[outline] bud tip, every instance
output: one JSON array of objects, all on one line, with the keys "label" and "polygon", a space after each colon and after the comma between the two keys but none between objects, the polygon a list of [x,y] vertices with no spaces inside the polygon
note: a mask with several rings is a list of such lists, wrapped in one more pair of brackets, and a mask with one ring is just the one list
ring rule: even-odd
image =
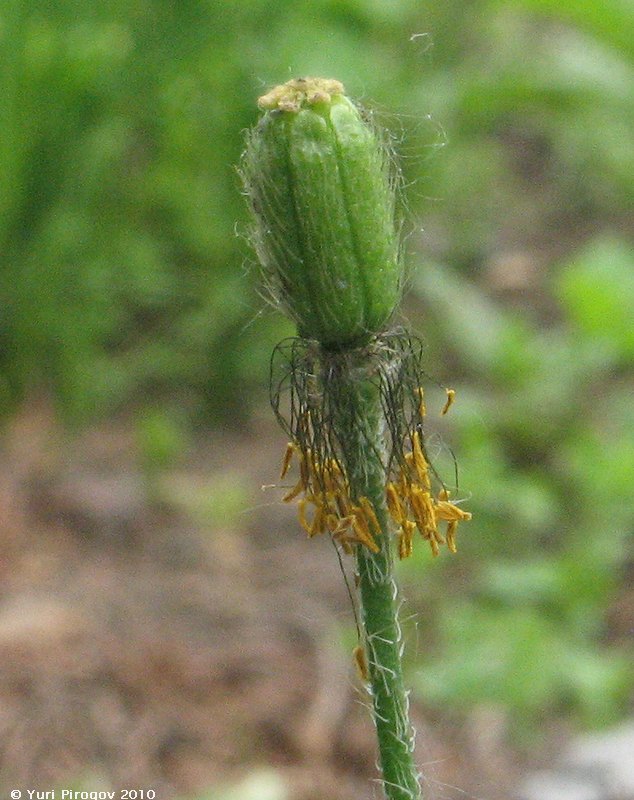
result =
[{"label": "bud tip", "polygon": [[342,83],[334,79],[312,78],[306,77],[291,80],[275,87],[258,99],[258,107],[263,110],[275,110],[296,113],[303,107],[317,104],[330,102],[332,95],[339,95],[344,93],[344,87]]}]

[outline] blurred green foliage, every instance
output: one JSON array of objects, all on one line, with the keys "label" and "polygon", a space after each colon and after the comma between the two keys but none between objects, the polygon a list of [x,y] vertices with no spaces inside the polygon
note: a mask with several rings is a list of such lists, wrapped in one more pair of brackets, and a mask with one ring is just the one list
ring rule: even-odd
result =
[{"label": "blurred green foliage", "polygon": [[[631,489],[634,431],[631,421],[632,380],[625,370],[631,365],[630,332],[619,312],[625,295],[605,288],[626,286],[629,278],[624,272],[634,253],[621,242],[597,242],[555,269],[554,283],[559,290],[562,316],[558,324],[543,330],[496,307],[477,289],[448,281],[448,269],[428,267],[413,287],[428,302],[430,320],[442,329],[457,358],[464,359],[465,380],[455,418],[460,456],[461,483],[469,489],[475,522],[462,527],[460,554],[470,565],[445,564],[437,571],[419,563],[407,566],[411,579],[421,567],[427,571],[417,602],[435,611],[429,627],[439,636],[432,650],[418,654],[425,665],[416,676],[418,690],[428,701],[458,710],[481,703],[502,706],[511,712],[517,733],[528,734],[545,715],[573,710],[586,725],[606,725],[627,707],[632,688],[631,652],[606,640],[606,608],[617,595],[631,560],[631,532],[634,519],[634,498]],[[600,332],[595,331],[596,309],[610,302],[615,308],[604,316]],[[482,373],[469,379],[468,363],[479,363]],[[590,264],[601,278],[596,283],[587,281]]]},{"label": "blurred green foliage", "polygon": [[35,393],[47,392],[71,426],[131,407],[138,409],[141,449],[149,464],[161,466],[181,452],[180,437],[192,421],[244,420],[265,401],[269,351],[291,328],[258,297],[245,238],[246,215],[237,172],[245,129],[256,120],[254,100],[263,89],[293,76],[316,73],[341,79],[352,95],[369,99],[392,134],[406,183],[408,246],[412,275],[407,314],[428,344],[429,370],[460,389],[449,438],[459,455],[462,486],[471,493],[475,521],[463,526],[459,557],[432,563],[422,551],[405,567],[431,638],[417,655],[417,692],[429,702],[464,710],[482,703],[500,704],[526,723],[563,708],[594,724],[624,710],[629,685],[623,641],[606,641],[606,612],[624,580],[634,516],[631,487],[634,435],[631,424],[634,276],[631,218],[634,184],[634,8],[625,2],[531,0],[422,3],[417,0],[329,0],[138,2],[7,0],[0,10],[0,117],[0,402],[5,416]]}]

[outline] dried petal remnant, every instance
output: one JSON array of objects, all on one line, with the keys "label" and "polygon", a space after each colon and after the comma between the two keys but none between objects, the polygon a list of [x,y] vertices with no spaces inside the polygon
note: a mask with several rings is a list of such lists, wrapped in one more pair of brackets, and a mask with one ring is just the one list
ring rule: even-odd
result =
[{"label": "dried petal remnant", "polygon": [[344,87],[342,83],[333,79],[307,78],[293,79],[276,87],[258,99],[258,107],[263,110],[278,110],[288,112],[298,112],[303,105],[314,105],[318,103],[327,103],[331,101],[332,96],[344,94]]}]

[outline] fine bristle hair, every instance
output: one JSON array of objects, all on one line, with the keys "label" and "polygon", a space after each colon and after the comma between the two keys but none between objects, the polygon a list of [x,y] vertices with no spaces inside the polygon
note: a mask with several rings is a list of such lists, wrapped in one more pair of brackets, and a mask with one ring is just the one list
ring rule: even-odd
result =
[{"label": "fine bristle hair", "polygon": [[[324,351],[317,342],[300,338],[288,338],[278,344],[271,359],[270,390],[271,405],[280,424],[302,453],[309,454],[314,463],[323,464],[333,461],[343,470],[348,459],[346,439],[335,434],[337,427],[332,425],[333,419],[352,413],[352,409],[345,409],[346,393],[342,390],[341,373],[354,376],[358,355],[355,351],[333,352]],[[423,345],[419,339],[403,329],[395,329],[375,337],[363,350],[363,367],[358,379],[374,383],[379,391],[385,425],[382,457],[387,475],[400,470],[407,474],[411,468],[404,455],[412,446],[412,434],[417,430],[424,454],[439,484],[444,488],[444,483],[434,471],[425,448],[425,421],[421,398],[421,387],[427,377],[422,365]]]}]

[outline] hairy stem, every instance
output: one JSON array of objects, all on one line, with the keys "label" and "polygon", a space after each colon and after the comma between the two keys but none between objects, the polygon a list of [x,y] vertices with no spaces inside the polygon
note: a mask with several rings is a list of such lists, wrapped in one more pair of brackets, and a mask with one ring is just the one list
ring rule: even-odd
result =
[{"label": "hairy stem", "polygon": [[353,498],[366,497],[372,503],[382,532],[376,538],[381,550],[375,554],[363,545],[357,545],[357,563],[362,618],[379,752],[385,795],[388,800],[419,800],[421,796],[419,777],[413,758],[414,740],[408,713],[408,694],[404,688],[401,660],[401,634],[397,613],[397,590],[393,575],[393,562],[385,497],[385,471],[381,406],[377,387],[369,379],[359,380],[359,373],[340,376],[345,400],[337,423],[342,426],[339,439],[342,443],[351,492]]}]

